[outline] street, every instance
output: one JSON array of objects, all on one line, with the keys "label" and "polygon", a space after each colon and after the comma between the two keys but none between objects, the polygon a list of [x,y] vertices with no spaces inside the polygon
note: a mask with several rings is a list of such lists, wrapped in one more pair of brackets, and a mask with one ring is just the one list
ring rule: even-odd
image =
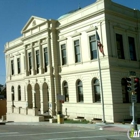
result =
[{"label": "street", "polygon": [[[43,125],[0,125],[0,140],[75,140],[79,139],[86,140],[92,139],[90,140],[128,140],[127,134],[125,132],[121,132],[107,131],[95,129],[86,128],[74,127],[63,126]],[[137,139],[139,139],[138,137]]]}]

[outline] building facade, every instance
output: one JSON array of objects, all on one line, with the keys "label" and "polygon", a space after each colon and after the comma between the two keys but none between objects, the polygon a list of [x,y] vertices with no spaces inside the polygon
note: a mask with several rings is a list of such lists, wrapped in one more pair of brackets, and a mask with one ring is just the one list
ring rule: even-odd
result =
[{"label": "building facade", "polygon": [[[139,47],[140,41],[140,12],[115,3],[110,0],[96,0],[96,2],[84,8],[69,12],[56,20],[49,20],[33,16],[29,19],[27,23],[23,28],[21,32],[22,36],[10,42],[6,43],[5,48],[6,70],[7,100],[7,121],[44,121],[44,115],[47,114],[54,116],[60,111],[71,118],[82,117],[89,120],[94,119],[103,119],[104,115],[105,120],[109,122],[124,121],[122,120],[131,118],[129,108],[131,104],[131,94],[127,90],[127,86],[126,77],[130,77],[130,73],[135,73],[137,77],[140,77],[140,67],[139,63],[140,57]],[[102,52],[104,51],[105,56],[100,52],[98,60],[97,45],[97,36],[103,46]],[[139,117],[140,113],[139,107],[140,105],[140,97],[138,93],[137,98],[137,114]],[[64,104],[60,103],[59,95],[65,95]]]}]

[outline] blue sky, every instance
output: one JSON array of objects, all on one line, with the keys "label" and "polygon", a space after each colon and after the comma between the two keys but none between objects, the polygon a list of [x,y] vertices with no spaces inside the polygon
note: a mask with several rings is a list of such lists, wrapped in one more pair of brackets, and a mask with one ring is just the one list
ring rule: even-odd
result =
[{"label": "blue sky", "polygon": [[[77,9],[80,4],[81,9],[82,8],[91,4],[95,2],[97,0],[0,0],[0,68],[0,84],[5,84],[5,78],[6,74],[5,69],[5,63],[4,46],[6,43],[17,38],[21,36],[21,31],[24,26],[31,16],[36,16],[48,19],[56,19],[60,17],[62,15],[72,10],[73,10]],[[134,9],[140,9],[140,0],[111,0],[117,3],[121,4]]]}]

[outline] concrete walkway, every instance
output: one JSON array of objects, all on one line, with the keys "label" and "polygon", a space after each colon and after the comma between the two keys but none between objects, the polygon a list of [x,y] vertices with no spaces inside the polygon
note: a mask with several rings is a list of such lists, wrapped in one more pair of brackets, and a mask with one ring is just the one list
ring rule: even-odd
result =
[{"label": "concrete walkway", "polygon": [[[108,123],[104,124],[105,123],[88,124],[78,124],[72,123],[74,124],[70,123],[72,124],[68,123],[60,124],[56,123],[42,122],[0,122],[1,123],[5,123],[5,125],[46,125],[55,126],[66,127],[64,126],[73,127],[78,127],[87,128],[94,129],[105,130],[112,131],[127,132],[129,130],[131,130],[131,128],[130,124],[116,124],[118,123],[112,124]],[[138,126],[138,130],[140,130],[140,125],[136,125]]]}]

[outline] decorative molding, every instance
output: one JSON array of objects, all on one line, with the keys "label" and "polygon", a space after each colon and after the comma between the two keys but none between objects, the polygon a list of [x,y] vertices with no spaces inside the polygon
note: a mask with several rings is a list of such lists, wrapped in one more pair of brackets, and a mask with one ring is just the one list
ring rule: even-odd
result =
[{"label": "decorative molding", "polygon": [[33,26],[37,25],[36,24],[36,20],[33,20],[32,25]]},{"label": "decorative molding", "polygon": [[82,34],[76,31],[75,32],[72,36],[73,37],[80,36]]},{"label": "decorative molding", "polygon": [[62,35],[58,41],[60,42],[61,41],[67,40],[67,38],[63,36]]},{"label": "decorative molding", "polygon": [[17,56],[21,55],[21,53],[17,52],[16,55]]},{"label": "decorative molding", "polygon": [[89,29],[86,30],[87,33],[90,32],[94,31],[98,28],[96,26],[90,25]]},{"label": "decorative molding", "polygon": [[15,56],[12,54],[10,54],[10,58],[13,58]]}]

